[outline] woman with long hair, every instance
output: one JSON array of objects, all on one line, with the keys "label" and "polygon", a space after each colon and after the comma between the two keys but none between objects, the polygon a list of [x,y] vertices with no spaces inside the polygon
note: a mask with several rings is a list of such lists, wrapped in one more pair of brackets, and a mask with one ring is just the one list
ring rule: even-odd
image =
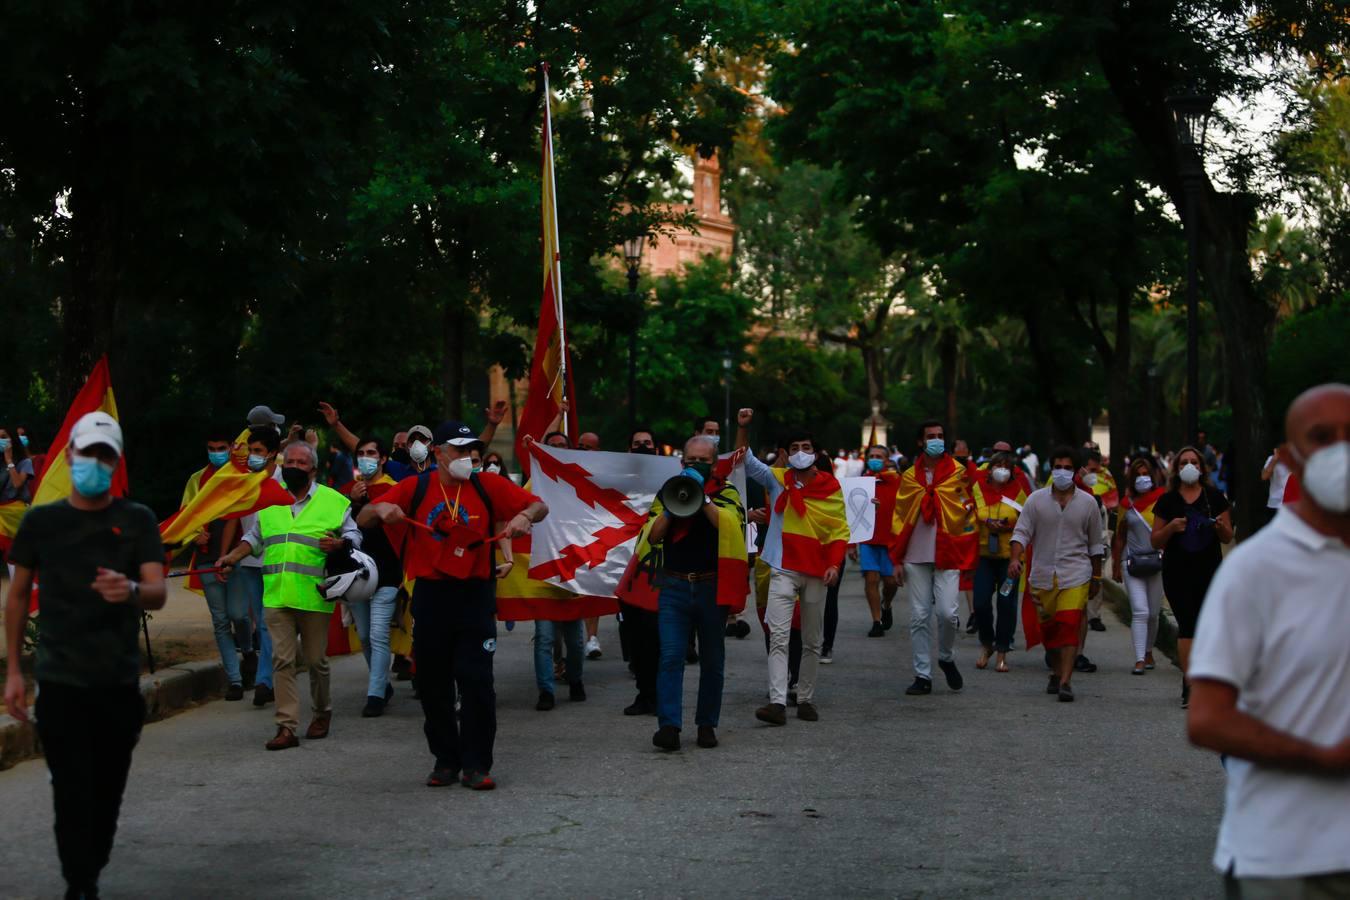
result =
[{"label": "woman with long hair", "polygon": [[1167,492],[1156,465],[1149,456],[1136,456],[1127,470],[1124,495],[1119,506],[1120,515],[1112,547],[1114,579],[1125,586],[1130,602],[1132,614],[1131,628],[1136,660],[1132,674],[1139,675],[1156,668],[1152,652],[1156,639],[1163,596],[1162,552],[1152,546],[1152,534],[1156,519],[1155,504]]},{"label": "woman with long hair", "polygon": [[1178,650],[1183,673],[1182,708],[1189,706],[1189,683],[1186,679],[1190,652],[1203,599],[1222,560],[1221,544],[1229,543],[1233,537],[1229,503],[1221,492],[1207,483],[1206,465],[1203,454],[1192,445],[1177,451],[1173,461],[1169,490],[1156,501],[1151,540],[1153,548],[1163,551],[1162,570],[1163,589],[1178,624]]}]

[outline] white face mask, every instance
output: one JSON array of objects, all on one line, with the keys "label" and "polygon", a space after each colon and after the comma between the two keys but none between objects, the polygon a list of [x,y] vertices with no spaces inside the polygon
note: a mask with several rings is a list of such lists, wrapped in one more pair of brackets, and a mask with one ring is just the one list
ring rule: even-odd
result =
[{"label": "white face mask", "polygon": [[1146,493],[1152,490],[1154,485],[1151,476],[1137,476],[1134,483],[1137,493]]},{"label": "white face mask", "polygon": [[815,454],[804,450],[800,450],[789,456],[789,463],[792,468],[800,470],[804,470],[812,468],[815,464],[816,458]]},{"label": "white face mask", "polygon": [[1096,484],[1098,479],[1096,473],[1089,472],[1084,475],[1082,480],[1084,485],[1090,488],[1094,487]]},{"label": "white face mask", "polygon": [[1200,468],[1193,463],[1187,463],[1180,468],[1179,475],[1181,482],[1188,485],[1192,485],[1198,482],[1200,478]]},{"label": "white face mask", "polygon": [[471,457],[460,457],[453,460],[448,464],[447,468],[451,478],[458,480],[465,480],[469,479],[474,470],[473,462]]},{"label": "white face mask", "polygon": [[1343,441],[1320,449],[1309,456],[1304,465],[1302,487],[1318,507],[1332,514],[1345,515],[1350,512],[1350,442]]},{"label": "white face mask", "polygon": [[413,441],[409,447],[409,455],[412,460],[418,463],[425,461],[428,455],[428,449],[425,443],[421,441]]},{"label": "white face mask", "polygon": [[1070,469],[1054,469],[1052,472],[1052,482],[1055,489],[1062,491],[1067,490],[1073,485],[1074,471]]},{"label": "white face mask", "polygon": [[992,479],[995,483],[1001,484],[1006,483],[1009,479],[1011,474],[1010,470],[1004,467],[996,467],[990,470]]},{"label": "white face mask", "polygon": [[498,465],[494,463],[489,465],[485,468],[487,472],[493,474],[499,474],[502,468]]}]

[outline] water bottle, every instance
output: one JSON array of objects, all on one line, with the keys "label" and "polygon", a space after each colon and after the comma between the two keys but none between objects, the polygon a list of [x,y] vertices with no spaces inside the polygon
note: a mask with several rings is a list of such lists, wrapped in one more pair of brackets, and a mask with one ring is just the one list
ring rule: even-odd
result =
[{"label": "water bottle", "polygon": [[1011,595],[1014,588],[1014,579],[1010,577],[1006,577],[998,592],[998,595],[1005,598]]}]

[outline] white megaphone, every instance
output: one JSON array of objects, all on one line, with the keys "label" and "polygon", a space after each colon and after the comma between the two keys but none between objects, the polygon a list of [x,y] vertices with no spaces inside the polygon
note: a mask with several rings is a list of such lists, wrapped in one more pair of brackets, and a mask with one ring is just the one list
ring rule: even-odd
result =
[{"label": "white megaphone", "polygon": [[698,513],[704,504],[704,490],[699,481],[685,474],[681,473],[669,479],[663,486],[658,495],[664,508],[673,518],[688,518]]}]

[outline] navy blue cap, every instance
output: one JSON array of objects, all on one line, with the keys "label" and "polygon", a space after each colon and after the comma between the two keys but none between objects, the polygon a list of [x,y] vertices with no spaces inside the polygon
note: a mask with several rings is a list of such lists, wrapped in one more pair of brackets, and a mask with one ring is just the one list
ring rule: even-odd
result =
[{"label": "navy blue cap", "polygon": [[482,442],[474,431],[470,427],[463,423],[455,421],[446,421],[437,426],[432,436],[432,445],[448,444],[458,447],[469,447],[475,445],[481,446]]}]

